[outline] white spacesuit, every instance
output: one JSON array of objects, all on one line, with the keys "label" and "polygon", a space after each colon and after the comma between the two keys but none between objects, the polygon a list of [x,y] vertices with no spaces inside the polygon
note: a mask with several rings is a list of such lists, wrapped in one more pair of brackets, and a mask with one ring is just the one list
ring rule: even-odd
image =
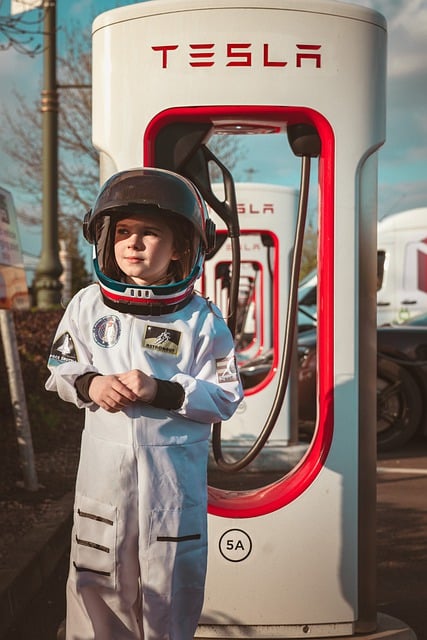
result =
[{"label": "white spacesuit", "polygon": [[[211,423],[229,419],[242,399],[242,390],[235,363],[233,339],[217,307],[190,291],[183,305],[156,308],[157,315],[150,315],[150,306],[142,308],[132,305],[132,313],[122,313],[122,295],[116,307],[103,289],[102,282],[83,289],[70,302],[58,327],[48,364],[51,374],[45,386],[65,400],[85,409],[86,413],[77,481],[70,567],[67,589],[67,640],[115,640],[143,638],[147,640],[191,640],[202,609],[207,555],[207,493],[206,470]],[[76,382],[96,374],[106,375],[138,368],[159,381],[160,396],[150,404],[135,401],[120,411],[111,413],[94,404]]]}]

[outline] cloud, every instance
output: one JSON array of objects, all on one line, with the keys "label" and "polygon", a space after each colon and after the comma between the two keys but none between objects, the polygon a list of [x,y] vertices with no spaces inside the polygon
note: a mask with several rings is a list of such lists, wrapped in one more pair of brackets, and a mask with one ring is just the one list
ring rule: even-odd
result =
[{"label": "cloud", "polygon": [[410,0],[401,2],[398,11],[389,19],[390,48],[393,54],[391,58],[390,75],[400,75],[408,73],[417,73],[425,70],[425,64],[427,49],[427,0]]},{"label": "cloud", "polygon": [[416,75],[421,72],[425,78],[425,62],[427,54],[427,0],[359,0],[358,4],[374,9],[383,15],[387,19],[388,41],[388,73],[389,77],[403,76],[407,74]]},{"label": "cloud", "polygon": [[388,39],[387,82],[387,123],[386,142],[379,154],[379,207],[380,217],[396,211],[425,206],[427,199],[427,120],[426,116],[427,92],[427,70],[426,66],[427,54],[427,0],[368,0],[358,2],[383,14],[387,21]]},{"label": "cloud", "polygon": [[13,77],[25,70],[28,65],[28,61],[32,62],[32,58],[16,51],[16,50],[12,48],[0,52],[0,73],[2,77]]},{"label": "cloud", "polygon": [[10,49],[5,51],[0,52],[0,78],[1,82],[0,101],[0,113],[6,110],[14,110],[17,101],[15,91],[26,96],[31,101],[40,94],[42,83],[42,63],[41,56],[37,56],[33,58]]},{"label": "cloud", "polygon": [[379,209],[379,219],[393,213],[426,206],[427,178],[414,182],[407,182],[403,181],[397,184],[393,182],[383,181],[380,177],[378,193]]}]

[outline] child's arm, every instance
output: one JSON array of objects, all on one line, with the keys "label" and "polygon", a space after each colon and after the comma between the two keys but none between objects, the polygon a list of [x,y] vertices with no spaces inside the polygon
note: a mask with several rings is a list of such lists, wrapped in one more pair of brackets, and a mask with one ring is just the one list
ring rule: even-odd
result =
[{"label": "child's arm", "polygon": [[[119,411],[130,404],[138,400],[138,395],[133,392],[130,387],[126,385],[126,382],[121,380],[121,375],[94,375],[91,380],[88,389],[88,396],[93,402],[105,410],[112,413]],[[78,380],[76,382],[77,389],[79,390]]]},{"label": "child's arm", "polygon": [[91,325],[81,310],[83,297],[86,290],[82,290],[70,301],[58,326],[52,345],[48,361],[48,368],[51,374],[45,384],[46,390],[55,392],[64,400],[73,403],[80,408],[92,404],[92,400],[88,397],[84,398],[79,394],[76,385],[76,380],[88,374],[96,375],[100,373],[93,363],[91,348],[92,341],[91,330]]},{"label": "child's arm", "polygon": [[171,410],[181,408],[185,394],[182,387],[179,383],[162,380],[149,376],[139,370],[135,369],[121,374],[106,376],[91,372],[78,377],[75,382],[78,395],[84,402],[90,402],[91,400],[109,412],[116,412],[135,401],[141,401],[156,407]]},{"label": "child's arm", "polygon": [[195,421],[207,423],[213,423],[229,419],[233,414],[243,398],[243,391],[236,363],[233,338],[219,310],[213,305],[214,313],[209,313],[197,333],[198,337],[194,352],[195,356],[189,376],[181,373],[175,375],[170,379],[177,382],[183,387],[185,395],[183,403],[177,412]]}]

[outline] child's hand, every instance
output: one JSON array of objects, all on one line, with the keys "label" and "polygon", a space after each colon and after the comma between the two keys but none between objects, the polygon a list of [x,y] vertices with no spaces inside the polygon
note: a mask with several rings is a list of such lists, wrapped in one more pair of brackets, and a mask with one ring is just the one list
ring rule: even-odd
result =
[{"label": "child's hand", "polygon": [[138,399],[134,392],[124,383],[120,381],[119,375],[98,375],[93,378],[90,384],[88,393],[90,398],[98,405],[105,410],[109,412],[117,412]]},{"label": "child's hand", "polygon": [[118,379],[131,391],[136,395],[139,400],[148,403],[152,402],[157,392],[157,383],[155,379],[147,375],[138,369],[135,369],[118,375]]}]

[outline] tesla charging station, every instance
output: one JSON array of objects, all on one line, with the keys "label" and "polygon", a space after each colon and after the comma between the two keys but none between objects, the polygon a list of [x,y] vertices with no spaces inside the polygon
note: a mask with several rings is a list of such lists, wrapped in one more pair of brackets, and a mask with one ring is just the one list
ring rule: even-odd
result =
[{"label": "tesla charging station", "polygon": [[[262,380],[251,382],[250,376],[244,377],[245,401],[223,429],[224,449],[238,457],[252,445],[266,419],[277,389],[278,377],[275,373],[280,360],[279,345],[283,343],[289,288],[291,258],[294,242],[297,213],[298,195],[296,190],[285,186],[255,183],[235,183],[237,213],[240,223],[240,283],[238,301],[238,315],[235,338],[238,363],[243,365],[272,352],[277,355]],[[226,318],[229,308],[230,281],[233,268],[232,248],[226,225],[212,208],[209,213],[215,223],[218,236],[217,251],[205,262],[204,279],[204,293],[220,307]],[[299,450],[290,450],[288,445],[296,442],[297,409],[293,385],[295,381],[295,375],[290,378],[287,392],[276,425],[261,454],[262,466],[290,464]],[[219,199],[224,197],[222,185],[212,184],[212,190]],[[277,287],[281,282],[280,293]]]},{"label": "tesla charging station", "polygon": [[[248,491],[209,488],[209,556],[205,603],[197,635],[206,638],[281,638],[373,635],[379,630],[392,637],[394,626],[377,615],[375,582],[376,348],[376,235],[377,153],[385,138],[386,23],[381,15],[364,7],[327,0],[153,0],[109,11],[97,17],[93,27],[93,141],[100,154],[101,181],[116,171],[136,166],[158,166],[184,173],[200,186],[204,197],[217,212],[232,201],[232,189],[220,203],[209,189],[205,167],[212,158],[205,147],[213,133],[277,134],[301,161],[303,176],[310,161],[317,162],[318,228],[317,426],[309,447],[297,465],[272,484]],[[278,270],[274,284],[275,303],[280,305],[289,288]],[[288,229],[287,212],[283,212],[283,229]],[[243,420],[250,423],[254,417],[247,410]],[[278,331],[273,349],[280,350]]]}]

